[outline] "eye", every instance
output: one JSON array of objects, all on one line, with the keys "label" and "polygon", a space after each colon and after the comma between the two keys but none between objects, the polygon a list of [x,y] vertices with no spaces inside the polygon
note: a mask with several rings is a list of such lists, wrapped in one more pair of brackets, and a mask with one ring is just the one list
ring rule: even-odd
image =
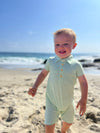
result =
[{"label": "eye", "polygon": [[69,43],[66,43],[62,45],[66,46],[69,45],[67,44]]},{"label": "eye", "polygon": [[57,46],[57,47],[61,45],[59,44],[54,45]]}]

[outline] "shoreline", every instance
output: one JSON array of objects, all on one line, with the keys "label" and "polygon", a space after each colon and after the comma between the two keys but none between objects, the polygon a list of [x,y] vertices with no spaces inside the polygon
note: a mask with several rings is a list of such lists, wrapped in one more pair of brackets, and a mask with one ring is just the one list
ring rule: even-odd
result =
[{"label": "shoreline", "polygon": [[[35,72],[39,72],[43,69],[45,64],[43,65],[44,64],[35,66],[27,67],[1,67],[0,65],[0,69],[11,70],[22,70],[23,72],[23,70],[27,72],[33,72],[31,73]],[[84,71],[85,74],[88,75],[86,74],[93,75],[100,75],[100,69],[98,69],[95,67],[85,67],[87,68],[83,67]]]},{"label": "shoreline", "polygon": [[[5,132],[14,133],[12,132],[19,133],[26,133],[30,132],[35,133],[44,133],[44,125],[45,105],[45,95],[47,82],[48,78],[45,79],[45,80],[40,86],[35,97],[32,97],[27,94],[29,87],[32,86],[40,71],[36,71],[30,72],[28,70],[20,68],[15,70],[7,69],[0,68],[0,115],[0,131],[1,133]],[[100,132],[100,81],[100,75],[88,74],[86,74],[86,75],[88,82],[89,88],[87,106],[87,110],[84,116],[80,118],[78,112],[80,110],[76,110],[74,122],[71,128],[72,133],[96,133]],[[80,98],[80,88],[78,83],[77,82],[74,89],[75,105],[76,105]],[[56,130],[55,128],[56,133],[60,132],[61,125],[61,121],[60,118],[56,125]],[[90,113],[92,113],[92,117],[91,115]]]}]

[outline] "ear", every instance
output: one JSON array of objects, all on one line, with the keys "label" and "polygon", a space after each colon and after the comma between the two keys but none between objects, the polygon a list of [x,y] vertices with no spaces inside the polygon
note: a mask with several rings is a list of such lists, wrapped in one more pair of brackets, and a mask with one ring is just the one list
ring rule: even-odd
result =
[{"label": "ear", "polygon": [[74,49],[77,45],[77,43],[74,44],[72,49]]}]

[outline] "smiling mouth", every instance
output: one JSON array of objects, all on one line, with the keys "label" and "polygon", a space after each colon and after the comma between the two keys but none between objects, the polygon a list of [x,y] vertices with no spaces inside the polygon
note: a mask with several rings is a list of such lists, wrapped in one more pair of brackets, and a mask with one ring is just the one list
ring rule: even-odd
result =
[{"label": "smiling mouth", "polygon": [[67,52],[65,51],[59,51],[60,54],[65,54]]}]

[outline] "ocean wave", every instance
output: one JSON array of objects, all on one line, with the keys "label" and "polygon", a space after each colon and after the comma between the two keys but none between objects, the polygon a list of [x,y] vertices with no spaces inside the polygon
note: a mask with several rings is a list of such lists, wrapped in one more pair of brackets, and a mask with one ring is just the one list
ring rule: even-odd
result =
[{"label": "ocean wave", "polygon": [[17,64],[24,65],[24,64],[27,65],[34,65],[32,64],[37,65],[43,63],[44,60],[42,59],[31,57],[25,58],[27,57],[0,57],[0,64],[6,64],[4,65],[8,64],[12,64],[13,65],[14,64],[19,65]]},{"label": "ocean wave", "polygon": [[[0,53],[0,68],[8,68],[12,69],[13,68],[42,68],[44,67],[43,63],[45,59],[47,59],[52,56],[55,56],[55,54],[38,53],[10,53],[12,52],[8,53],[2,53],[4,52]],[[80,53],[74,54],[73,52],[72,56],[73,54],[73,57],[80,61],[82,65],[85,64],[90,64],[94,62],[94,59],[99,58],[100,58],[100,54],[90,54]]]}]

